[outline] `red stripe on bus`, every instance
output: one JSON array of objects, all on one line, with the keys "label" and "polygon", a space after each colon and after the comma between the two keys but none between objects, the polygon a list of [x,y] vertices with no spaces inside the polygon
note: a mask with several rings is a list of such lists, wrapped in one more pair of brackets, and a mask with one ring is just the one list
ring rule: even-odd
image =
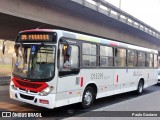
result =
[{"label": "red stripe on bus", "polygon": [[29,90],[35,92],[40,92],[44,89],[48,87],[48,84],[44,82],[31,82],[27,80],[24,80],[14,77],[13,76],[12,80],[16,87],[17,87],[24,90]]},{"label": "red stripe on bus", "polygon": [[80,87],[81,86],[82,88],[83,84],[83,77],[81,77]]},{"label": "red stripe on bus", "polygon": [[118,46],[118,44],[114,42],[110,42],[109,45],[112,46]]},{"label": "red stripe on bus", "polygon": [[116,77],[116,81],[118,84],[118,74]]}]

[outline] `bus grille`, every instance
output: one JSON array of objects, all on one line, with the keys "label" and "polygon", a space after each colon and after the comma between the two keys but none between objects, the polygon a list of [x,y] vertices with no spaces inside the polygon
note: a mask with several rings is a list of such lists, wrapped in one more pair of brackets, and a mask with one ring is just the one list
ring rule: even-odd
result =
[{"label": "bus grille", "polygon": [[17,80],[17,83],[22,86],[31,88],[35,88],[36,89],[42,86],[42,84],[30,83]]},{"label": "bus grille", "polygon": [[34,98],[33,96],[23,95],[25,94],[20,94],[20,97],[24,99],[31,100],[35,99]]},{"label": "bus grille", "polygon": [[15,86],[23,90],[28,91],[28,90],[36,93],[39,92],[40,92],[47,87],[48,87],[48,84],[44,82],[33,82],[25,80],[20,79],[15,77],[13,77],[12,80],[14,82]]}]

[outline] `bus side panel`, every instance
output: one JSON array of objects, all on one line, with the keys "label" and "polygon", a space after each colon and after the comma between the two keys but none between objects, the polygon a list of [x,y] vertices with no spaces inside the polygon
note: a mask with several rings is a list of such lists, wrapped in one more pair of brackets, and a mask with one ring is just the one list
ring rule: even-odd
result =
[{"label": "bus side panel", "polygon": [[75,103],[80,102],[81,94],[82,94],[81,79],[80,74],[76,75],[69,75],[61,77],[58,77],[57,91],[56,100],[56,107],[60,107],[61,106]]},{"label": "bus side panel", "polygon": [[[151,85],[157,84],[158,80],[158,73],[157,69],[149,69],[145,70],[144,74],[148,75],[146,76],[145,85],[144,87],[153,86]],[[146,72],[147,70],[147,74]]]},{"label": "bus side panel", "polygon": [[138,69],[136,74],[138,78],[138,83],[140,79],[144,79],[144,88],[151,86],[157,83],[158,79],[158,78],[157,74],[158,76],[157,69]]},{"label": "bus side panel", "polygon": [[137,75],[136,77],[134,73],[138,70],[136,69],[115,69],[115,73],[114,75],[115,79],[114,84],[114,94],[116,94],[126,92],[135,90],[137,87],[136,88],[137,84]]},{"label": "bus side panel", "polygon": [[83,88],[84,90],[86,86],[92,83],[96,85],[97,87],[97,94],[96,98],[99,98],[111,95],[113,95],[113,81],[114,83],[113,79],[114,69],[106,69],[100,68],[102,69],[82,69],[81,71],[81,75],[84,79],[84,88]]},{"label": "bus side panel", "polygon": [[154,79],[152,73],[153,75],[153,68],[152,70],[148,69],[144,69],[143,71],[143,75],[145,79],[145,81],[144,88],[145,88],[152,85],[151,84],[151,83],[153,79]]},{"label": "bus side panel", "polygon": [[137,82],[137,87],[139,82],[142,78],[144,81],[144,88],[148,87],[148,71],[149,73],[148,69],[143,69],[139,68],[141,69],[137,69],[136,76],[138,77]]}]

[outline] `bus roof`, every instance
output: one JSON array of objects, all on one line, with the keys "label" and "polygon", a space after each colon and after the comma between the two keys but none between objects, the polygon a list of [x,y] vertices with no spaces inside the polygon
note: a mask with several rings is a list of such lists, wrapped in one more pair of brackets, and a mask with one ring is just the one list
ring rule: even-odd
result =
[{"label": "bus roof", "polygon": [[[101,44],[105,44],[109,46],[118,47],[132,49],[142,51],[150,52],[154,53],[158,53],[158,51],[153,49],[142,47],[126,43],[116,41],[106,38],[95,37],[93,36],[82,34],[77,33],[73,32],[69,32],[67,31],[59,30],[62,31],[63,35],[63,37],[67,37],[70,36],[70,39],[72,35],[73,37],[71,38],[75,39],[76,37],[76,39],[85,41],[98,43]],[[66,35],[69,34],[71,35]]]},{"label": "bus roof", "polygon": [[28,30],[24,30],[19,32],[19,33],[30,32],[54,32],[56,30],[50,29],[32,29]]},{"label": "bus roof", "polygon": [[62,36],[61,37],[71,38],[72,39],[76,39],[89,42],[93,42],[106,45],[114,47],[118,47],[131,49],[143,51],[155,53],[158,53],[158,51],[156,50],[143,47],[141,47],[139,46],[126,43],[120,42],[116,40],[116,41],[106,38],[96,37],[89,35],[82,34],[68,31],[55,29],[30,29],[32,30],[27,30],[21,31],[18,33],[29,32],[54,32],[61,33]]}]

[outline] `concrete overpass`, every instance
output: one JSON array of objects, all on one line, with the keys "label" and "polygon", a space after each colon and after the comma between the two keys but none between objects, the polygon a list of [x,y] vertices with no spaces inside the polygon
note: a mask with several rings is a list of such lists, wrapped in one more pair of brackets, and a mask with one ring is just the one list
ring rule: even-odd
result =
[{"label": "concrete overpass", "polygon": [[94,34],[95,36],[99,36],[125,42],[142,46],[152,48],[159,50],[160,42],[160,32],[156,30],[139,20],[119,9],[102,0],[96,0],[92,3],[87,2],[87,0],[0,0],[0,38],[5,39],[14,40],[18,32],[25,29],[31,29],[40,27],[43,28],[54,28],[70,30],[90,34]]}]

